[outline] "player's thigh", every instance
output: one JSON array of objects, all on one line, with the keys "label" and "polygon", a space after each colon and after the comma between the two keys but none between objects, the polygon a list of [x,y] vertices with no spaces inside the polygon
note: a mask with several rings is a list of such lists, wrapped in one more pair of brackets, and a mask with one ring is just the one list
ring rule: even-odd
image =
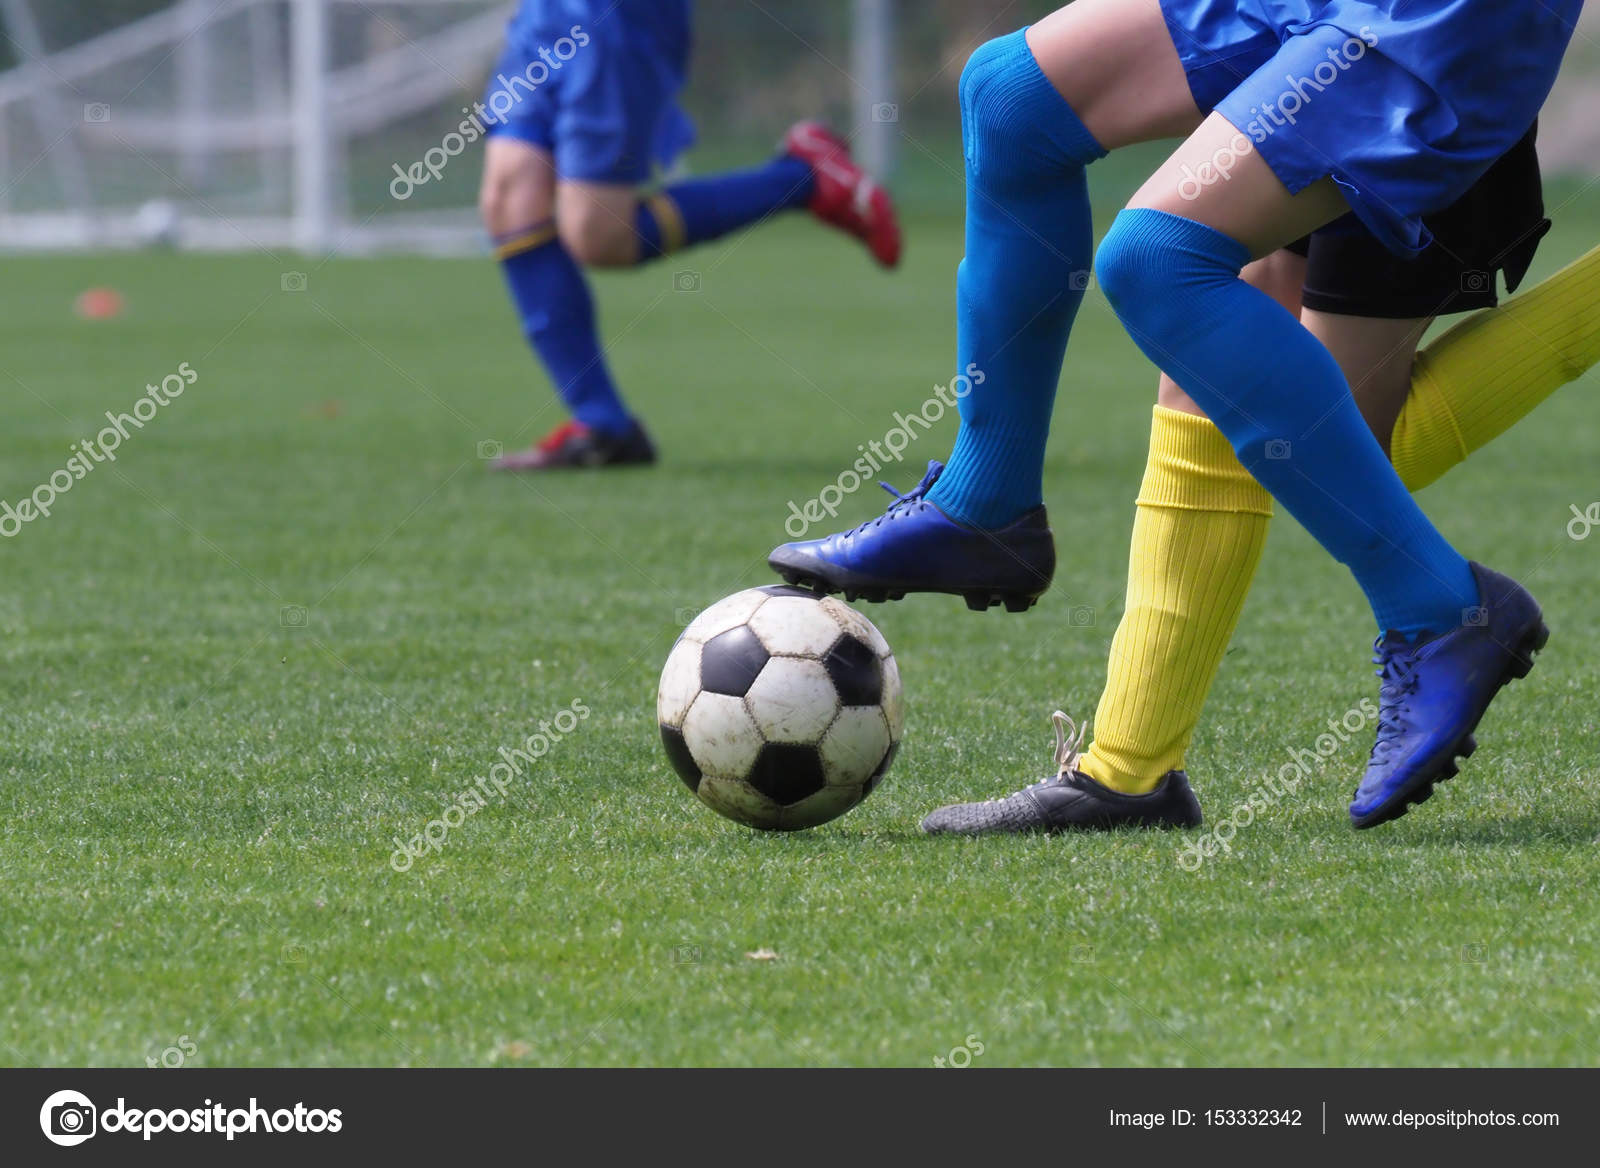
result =
[{"label": "player's thigh", "polygon": [[1026,34],[1027,42],[1040,67],[1097,141],[1108,150],[1137,142],[1182,136],[1191,132],[1201,121],[1184,69],[1163,16],[1159,0],[1077,0],[1033,25]]},{"label": "player's thigh", "polygon": [[1359,408],[1372,431],[1387,453],[1395,424],[1409,394],[1417,349],[1433,319],[1389,319],[1334,314],[1307,309],[1301,316],[1302,324],[1326,346],[1342,368]]},{"label": "player's thigh", "polygon": [[636,227],[638,195],[634,186],[563,179],[558,185],[556,199],[556,218],[561,237],[568,249],[579,262],[593,266],[627,266],[637,262],[639,245]]},{"label": "player's thigh", "polygon": [[498,235],[519,231],[550,219],[555,212],[557,183],[554,160],[550,152],[529,142],[507,135],[489,136],[485,146],[483,175],[479,202],[483,221],[491,234]]},{"label": "player's thigh", "polygon": [[[1306,277],[1307,259],[1291,251],[1280,250],[1246,266],[1240,276],[1246,283],[1266,293],[1293,315],[1301,316],[1301,296]],[[1162,373],[1158,392],[1158,403],[1166,408],[1203,417],[1205,413],[1171,377]]]},{"label": "player's thigh", "polygon": [[1254,258],[1266,256],[1349,212],[1349,207],[1332,178],[1319,179],[1292,195],[1248,138],[1219,114],[1212,113],[1140,189],[1127,206],[1157,210],[1199,222],[1243,244]]}]

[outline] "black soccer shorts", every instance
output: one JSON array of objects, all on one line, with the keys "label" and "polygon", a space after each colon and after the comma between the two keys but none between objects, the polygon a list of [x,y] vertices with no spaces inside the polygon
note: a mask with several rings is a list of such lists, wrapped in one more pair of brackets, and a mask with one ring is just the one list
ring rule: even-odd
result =
[{"label": "black soccer shorts", "polygon": [[1514,292],[1528,271],[1538,247],[1551,225],[1545,214],[1535,126],[1515,148],[1500,159],[1464,197],[1446,210],[1425,218],[1436,242],[1413,260],[1393,254],[1349,216],[1288,247],[1308,260],[1302,304],[1307,308],[1331,314],[1392,319],[1425,318],[1479,310],[1498,304],[1498,278],[1503,274],[1507,291]]}]

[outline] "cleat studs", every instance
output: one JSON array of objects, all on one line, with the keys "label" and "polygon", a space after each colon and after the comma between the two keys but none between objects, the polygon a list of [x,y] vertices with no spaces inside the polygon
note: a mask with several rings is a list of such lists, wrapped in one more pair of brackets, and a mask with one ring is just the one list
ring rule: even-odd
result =
[{"label": "cleat studs", "polygon": [[1516,651],[1508,668],[1508,680],[1521,679],[1527,677],[1533,667],[1535,654],[1543,650],[1549,640],[1550,632],[1547,626],[1541,623],[1530,632]]}]

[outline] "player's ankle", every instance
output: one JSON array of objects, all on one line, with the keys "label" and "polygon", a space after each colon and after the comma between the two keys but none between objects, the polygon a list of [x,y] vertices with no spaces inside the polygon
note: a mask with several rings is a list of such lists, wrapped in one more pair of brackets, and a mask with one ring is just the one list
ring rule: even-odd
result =
[{"label": "player's ankle", "polygon": [[1155,789],[1172,768],[1161,767],[1158,773],[1154,766],[1133,764],[1134,769],[1113,763],[1091,746],[1077,769],[1104,787],[1122,794],[1131,795],[1144,795]]}]

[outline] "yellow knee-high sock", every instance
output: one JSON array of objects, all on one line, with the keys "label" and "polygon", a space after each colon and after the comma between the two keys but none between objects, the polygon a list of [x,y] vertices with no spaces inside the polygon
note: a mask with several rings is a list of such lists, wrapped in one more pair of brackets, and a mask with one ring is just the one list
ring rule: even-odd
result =
[{"label": "yellow knee-high sock", "polygon": [[1396,424],[1391,442],[1392,461],[1403,482],[1412,490],[1423,488],[1523,418],[1555,390],[1581,376],[1600,361],[1600,247],[1567,268],[1502,305],[1468,317],[1418,354],[1410,393]]},{"label": "yellow knee-high sock", "polygon": [[1080,768],[1101,784],[1131,794],[1153,789],[1168,771],[1180,768],[1206,696],[1237,622],[1264,548],[1271,512],[1270,496],[1239,463],[1227,440],[1208,419],[1155,407],[1149,457],[1133,530],[1125,611],[1113,640],[1106,685],[1096,713],[1093,744]]}]

